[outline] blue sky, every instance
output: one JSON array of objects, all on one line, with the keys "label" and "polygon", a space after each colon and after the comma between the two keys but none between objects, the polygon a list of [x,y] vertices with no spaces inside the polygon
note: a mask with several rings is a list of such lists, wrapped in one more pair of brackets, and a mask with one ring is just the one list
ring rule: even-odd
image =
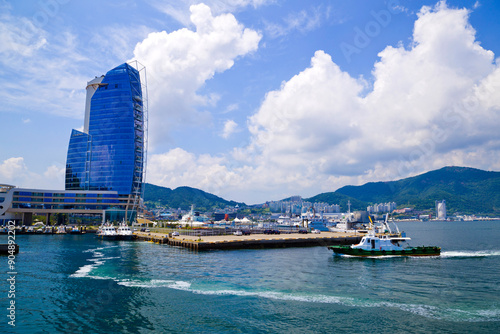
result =
[{"label": "blue sky", "polygon": [[136,59],[146,66],[149,92],[149,144],[147,182],[172,188],[185,185],[198,188],[226,198],[253,204],[295,195],[306,197],[337,189],[343,185],[399,179],[449,165],[469,166],[489,170],[500,170],[500,95],[500,71],[496,58],[499,53],[500,5],[492,0],[469,1],[365,0],[339,1],[230,0],[190,1],[94,1],[46,0],[23,2],[2,0],[0,4],[0,63],[2,143],[0,153],[0,182],[23,187],[63,189],[67,146],[71,130],[83,127],[86,82],[124,62]]}]

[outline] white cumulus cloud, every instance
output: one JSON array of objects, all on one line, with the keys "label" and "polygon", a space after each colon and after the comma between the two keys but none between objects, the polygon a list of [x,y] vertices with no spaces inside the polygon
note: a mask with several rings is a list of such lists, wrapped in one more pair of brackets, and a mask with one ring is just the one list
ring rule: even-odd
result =
[{"label": "white cumulus cloud", "polygon": [[0,175],[2,179],[6,180],[6,182],[10,182],[14,181],[16,176],[24,173],[28,169],[25,165],[23,157],[16,157],[14,158],[10,158],[4,161],[0,166]]},{"label": "white cumulus cloud", "polygon": [[237,131],[238,125],[234,120],[228,120],[224,123],[224,127],[222,132],[221,137],[225,139],[229,138],[231,135],[232,134]]},{"label": "white cumulus cloud", "polygon": [[[51,183],[50,188],[51,189],[60,189],[64,188],[66,166],[62,165],[52,165],[47,168],[43,175],[44,179]],[[57,186],[59,187],[55,187],[55,184],[59,185]]]},{"label": "white cumulus cloud", "polygon": [[[377,180],[394,180],[448,165],[469,166],[486,169],[498,169],[500,158],[500,99],[497,93],[500,87],[500,70],[492,52],[483,48],[476,39],[476,33],[469,21],[469,10],[451,8],[442,0],[435,6],[422,8],[415,23],[411,46],[386,47],[379,54],[380,58],[374,66],[372,85],[341,70],[331,56],[320,50],[312,57],[310,66],[282,84],[279,89],[267,93],[259,109],[248,121],[251,137],[249,145],[233,149],[231,154],[215,163],[219,174],[214,178],[214,170],[183,166],[183,182],[192,186],[210,184],[212,180],[224,180],[226,189],[234,189],[229,198],[257,202],[299,193],[306,196],[325,191],[332,191],[346,184],[357,184]],[[196,164],[200,158],[192,155],[189,162]],[[162,181],[169,184],[168,178]]]},{"label": "white cumulus cloud", "polygon": [[497,76],[498,68],[492,52],[482,48],[475,38],[475,31],[468,22],[468,9],[450,9],[443,1],[433,7],[423,7],[415,24],[412,44],[410,48],[389,46],[379,53],[380,60],[375,64],[373,89],[363,96],[364,81],[341,71],[328,55],[321,51],[316,52],[310,67],[283,84],[279,90],[268,93],[258,112],[250,118],[250,129],[253,135],[253,150],[268,173],[282,173],[296,175],[311,180],[314,186],[333,190],[342,184],[335,182],[321,182],[337,177],[343,182],[357,183],[374,179],[396,179],[449,164],[469,165],[491,169],[491,152],[483,148],[498,146],[499,105],[494,93],[500,82]]},{"label": "white cumulus cloud", "polygon": [[64,189],[64,179],[65,167],[53,165],[47,168],[43,175],[38,174],[31,171],[29,169],[25,162],[23,157],[14,157],[4,160],[0,165],[0,182],[14,185],[18,187],[26,187],[30,188],[34,185],[40,189]]},{"label": "white cumulus cloud", "polygon": [[242,174],[230,170],[226,165],[229,163],[222,157],[216,157],[204,154],[197,156],[180,148],[176,148],[162,154],[155,154],[150,157],[148,161],[147,182],[172,188],[183,186],[189,186],[218,194],[228,193],[226,192],[228,188],[233,190],[240,187],[238,185],[242,183]]},{"label": "white cumulus cloud", "polygon": [[224,14],[213,16],[210,8],[203,4],[190,6],[191,14],[190,19],[196,30],[184,28],[169,33],[165,31],[152,33],[135,47],[134,56],[147,67],[150,104],[150,109],[155,111],[150,113],[150,124],[153,146],[160,141],[166,139],[167,129],[180,124],[187,124],[191,123],[200,124],[207,123],[211,118],[209,114],[197,111],[196,107],[217,103],[217,96],[206,96],[196,93],[200,88],[217,73],[225,71],[233,66],[235,59],[257,50],[261,35],[256,31],[246,28],[236,20],[232,14]]}]

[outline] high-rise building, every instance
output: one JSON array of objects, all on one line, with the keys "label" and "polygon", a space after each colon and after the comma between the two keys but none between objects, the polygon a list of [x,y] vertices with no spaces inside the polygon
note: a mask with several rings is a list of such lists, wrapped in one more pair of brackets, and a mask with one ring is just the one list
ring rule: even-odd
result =
[{"label": "high-rise building", "polygon": [[445,200],[440,201],[442,202],[437,201],[435,202],[436,206],[436,219],[441,220],[445,220],[447,219],[446,204]]},{"label": "high-rise building", "polygon": [[[90,81],[87,86],[84,127],[83,131],[73,130],[70,139],[67,158],[65,186],[66,190],[84,190],[117,191],[121,198],[127,197],[130,204],[126,210],[136,211],[140,201],[143,196],[146,164],[147,134],[147,90],[145,80],[145,68],[137,62],[130,64],[125,63]],[[125,213],[125,219],[130,220],[129,213]],[[145,81],[141,84],[141,74]]]}]

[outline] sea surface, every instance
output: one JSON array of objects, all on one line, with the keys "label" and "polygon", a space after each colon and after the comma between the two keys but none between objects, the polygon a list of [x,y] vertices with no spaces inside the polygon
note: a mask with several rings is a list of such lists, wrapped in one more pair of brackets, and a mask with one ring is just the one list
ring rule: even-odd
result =
[{"label": "sea surface", "polygon": [[[215,251],[197,251],[146,242],[122,242],[100,241],[92,235],[18,235],[16,239],[21,251],[16,257],[16,327],[8,325],[8,306],[7,257],[0,256],[0,265],[4,276],[0,294],[0,332],[11,333],[498,333],[500,326],[500,222],[485,222],[415,222],[398,224],[412,239],[411,245],[436,245],[442,247],[442,256],[423,258],[364,258],[336,257],[325,247]],[[2,243],[7,240],[6,236],[0,236]]]}]

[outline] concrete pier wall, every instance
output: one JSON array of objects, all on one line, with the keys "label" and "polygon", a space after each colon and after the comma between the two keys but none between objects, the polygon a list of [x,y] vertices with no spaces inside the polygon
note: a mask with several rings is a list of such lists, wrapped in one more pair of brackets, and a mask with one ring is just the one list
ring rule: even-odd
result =
[{"label": "concrete pier wall", "polygon": [[316,235],[285,234],[273,236],[267,236],[258,234],[247,236],[207,236],[196,239],[181,235],[176,237],[169,236],[168,234],[154,233],[136,232],[135,234],[138,240],[150,241],[164,244],[196,250],[223,249],[245,249],[268,248],[303,247],[341,245],[348,245],[358,243],[361,239],[362,235],[357,235],[337,233],[324,233]]}]

